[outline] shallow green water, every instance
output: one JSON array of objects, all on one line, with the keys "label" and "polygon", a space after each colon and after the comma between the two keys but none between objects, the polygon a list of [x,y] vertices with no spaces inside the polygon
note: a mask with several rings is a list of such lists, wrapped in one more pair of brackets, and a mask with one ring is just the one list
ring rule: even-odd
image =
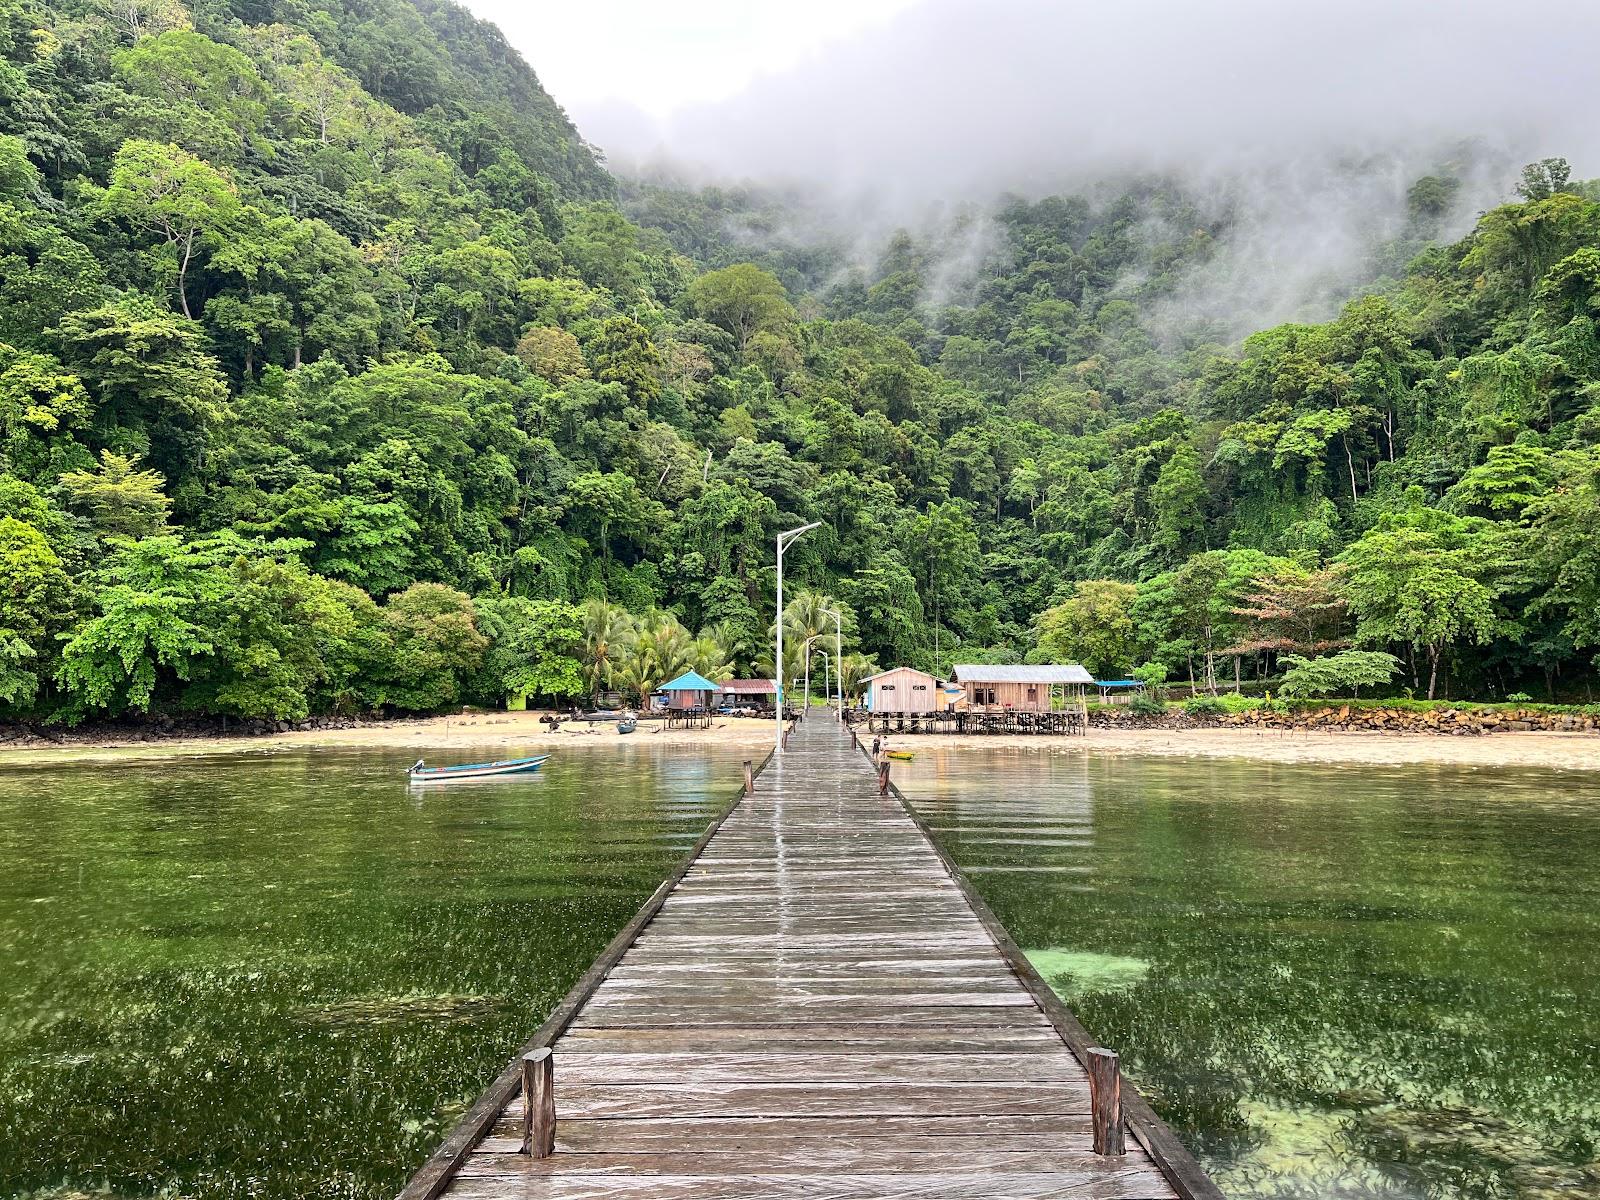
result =
[{"label": "shallow green water", "polygon": [[897,778],[1023,948],[1102,1042],[1120,1050],[1126,1068],[1230,1196],[1281,1199],[1563,1200],[1600,1192],[1600,783],[1577,773],[1277,765],[1167,759],[1089,759],[1079,751],[921,751]]},{"label": "shallow green water", "polygon": [[[96,766],[0,768],[0,1197],[105,1191],[118,1196],[247,1197],[390,1197],[738,789],[743,751],[629,747],[562,750],[538,776],[408,790],[402,773],[416,751],[305,751]],[[429,761],[461,761],[461,752],[440,752]]]}]

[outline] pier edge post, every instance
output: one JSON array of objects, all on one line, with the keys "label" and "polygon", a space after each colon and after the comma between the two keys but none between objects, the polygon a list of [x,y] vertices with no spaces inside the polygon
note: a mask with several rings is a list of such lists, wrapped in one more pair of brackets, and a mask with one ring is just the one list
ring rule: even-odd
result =
[{"label": "pier edge post", "polygon": [[1118,1053],[1101,1047],[1088,1048],[1086,1065],[1089,1079],[1094,1152],[1101,1155],[1118,1156],[1125,1154],[1124,1127],[1120,1091],[1121,1078]]},{"label": "pier edge post", "polygon": [[547,1158],[553,1153],[556,1121],[553,1082],[553,1059],[551,1050],[546,1046],[522,1056],[522,1080],[524,1105],[522,1153],[537,1159]]},{"label": "pier edge post", "polygon": [[753,764],[752,760],[744,760],[743,765],[744,789],[744,794],[747,796],[753,795],[754,789],[754,783]]}]

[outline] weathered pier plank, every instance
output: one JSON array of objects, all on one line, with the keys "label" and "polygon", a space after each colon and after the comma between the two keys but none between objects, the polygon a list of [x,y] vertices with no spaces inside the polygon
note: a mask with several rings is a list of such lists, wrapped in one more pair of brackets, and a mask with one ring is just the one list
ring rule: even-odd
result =
[{"label": "weathered pier plank", "polygon": [[814,717],[791,734],[788,752],[763,766],[750,793],[731,808],[535,1036],[528,1049],[551,1048],[556,1119],[552,1154],[526,1154],[518,1064],[509,1067],[404,1193],[401,1200],[600,1200],[923,1197],[982,1200],[1220,1200],[1220,1193],[1131,1088],[1121,1087],[1130,1138],[1124,1154],[1096,1154],[1095,1097],[1100,1100],[1103,1145],[1107,1086],[1091,1096],[1088,1036],[1042,982],[898,793],[880,794],[876,773],[837,723]]}]

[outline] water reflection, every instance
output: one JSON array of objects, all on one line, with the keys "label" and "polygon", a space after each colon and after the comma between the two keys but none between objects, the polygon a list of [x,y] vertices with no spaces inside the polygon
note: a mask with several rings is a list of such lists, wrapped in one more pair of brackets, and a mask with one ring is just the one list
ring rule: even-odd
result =
[{"label": "water reflection", "polygon": [[1092,758],[1079,751],[920,750],[899,781],[1018,941],[1101,1040],[1121,1050],[1128,1070],[1232,1197],[1466,1200],[1600,1196],[1600,785],[1575,773],[1286,765],[1168,759]]},{"label": "water reflection", "polygon": [[390,1197],[457,1116],[636,909],[737,788],[744,751],[630,746],[562,749],[538,774],[424,789],[407,788],[404,772],[417,751],[300,751],[148,762],[0,769],[0,1195],[153,1194],[236,1198]]}]

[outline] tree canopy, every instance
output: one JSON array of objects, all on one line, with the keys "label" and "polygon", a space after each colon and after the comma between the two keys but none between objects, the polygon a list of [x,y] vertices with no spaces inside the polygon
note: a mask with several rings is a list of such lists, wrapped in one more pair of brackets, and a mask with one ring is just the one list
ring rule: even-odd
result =
[{"label": "tree canopy", "polygon": [[1150,667],[1203,688],[1354,648],[1401,659],[1400,681],[1432,694],[1580,691],[1594,679],[1600,466],[1600,194],[1556,159],[1533,164],[1459,242],[1432,241],[1459,185],[1442,169],[1411,187],[1408,226],[1380,255],[1385,271],[1325,322],[1284,324],[1228,345],[1200,331],[1163,339],[1158,316],[1231,230],[1176,181],[1148,179],[1111,194],[999,201],[981,260],[961,284],[941,268],[960,229],[893,233],[877,248],[785,236],[786,200],[750,189],[687,190],[614,180],[498,32],[443,0],[193,5],[0,0],[0,550],[0,714],[61,719],[153,711],[273,718],[646,690],[683,667],[742,674],[800,667],[762,661],[774,616],[771,540],[779,529],[823,521],[788,557],[789,586],[847,614],[847,678],[875,663],[945,670],[958,659],[1076,658],[1104,674]]}]

